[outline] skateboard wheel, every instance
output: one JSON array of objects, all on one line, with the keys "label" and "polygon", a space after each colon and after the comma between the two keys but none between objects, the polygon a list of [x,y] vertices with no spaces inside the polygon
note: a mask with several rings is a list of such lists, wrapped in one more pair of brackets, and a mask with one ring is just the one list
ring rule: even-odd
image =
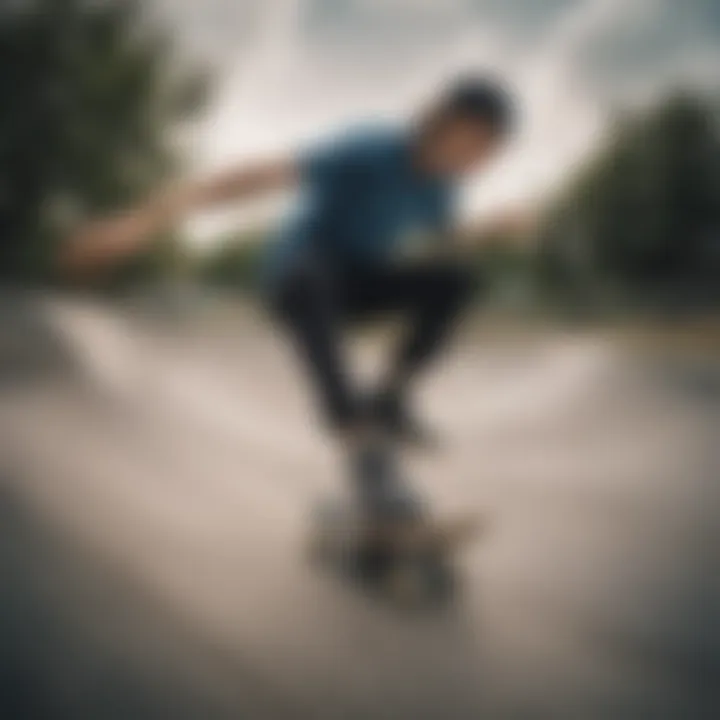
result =
[{"label": "skateboard wheel", "polygon": [[393,569],[396,560],[392,550],[385,546],[361,543],[352,555],[353,571],[360,580],[371,585],[381,584]]}]

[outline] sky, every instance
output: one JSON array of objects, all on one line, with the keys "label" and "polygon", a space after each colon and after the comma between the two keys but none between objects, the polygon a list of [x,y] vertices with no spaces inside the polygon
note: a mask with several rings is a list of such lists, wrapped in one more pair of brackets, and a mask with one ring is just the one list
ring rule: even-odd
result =
[{"label": "sky", "polygon": [[[469,182],[463,204],[464,215],[476,216],[542,202],[597,145],[615,112],[628,105],[642,105],[671,87],[713,83],[720,67],[720,4],[715,0],[153,0],[158,17],[172,29],[184,51],[211,67],[215,78],[214,93],[205,114],[191,136],[192,167],[201,174],[247,160],[283,155],[352,124],[374,119],[403,122],[456,75],[476,71],[506,79],[520,100],[522,118],[520,134],[492,169]],[[254,223],[279,211],[275,202],[245,209],[195,225],[192,233],[202,240],[229,223]]]}]

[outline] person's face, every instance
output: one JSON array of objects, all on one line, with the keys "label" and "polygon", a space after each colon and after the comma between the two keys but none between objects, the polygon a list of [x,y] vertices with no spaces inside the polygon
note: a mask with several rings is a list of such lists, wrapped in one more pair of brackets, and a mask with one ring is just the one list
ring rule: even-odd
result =
[{"label": "person's face", "polygon": [[432,135],[427,138],[421,153],[422,165],[431,173],[444,176],[459,177],[480,169],[492,160],[501,148],[504,140],[490,124],[462,117],[450,117],[445,119]]}]

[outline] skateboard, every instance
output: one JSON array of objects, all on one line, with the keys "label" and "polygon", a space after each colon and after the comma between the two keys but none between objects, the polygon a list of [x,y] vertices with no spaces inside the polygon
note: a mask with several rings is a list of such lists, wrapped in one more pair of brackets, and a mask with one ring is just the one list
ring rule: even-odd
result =
[{"label": "skateboard", "polygon": [[420,609],[445,604],[455,596],[459,585],[459,571],[456,564],[459,551],[480,534],[483,527],[480,517],[469,513],[440,519],[425,512],[409,518],[389,521],[372,520],[362,514],[356,505],[349,501],[335,500],[321,505],[314,519],[309,550],[314,561],[369,590],[380,594],[399,607]]}]

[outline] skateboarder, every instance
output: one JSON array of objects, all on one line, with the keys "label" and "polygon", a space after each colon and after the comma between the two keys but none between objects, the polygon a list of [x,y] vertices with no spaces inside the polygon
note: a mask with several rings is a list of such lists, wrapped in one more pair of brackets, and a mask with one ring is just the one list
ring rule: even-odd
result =
[{"label": "skateboarder", "polygon": [[[328,424],[350,450],[365,447],[367,433],[378,429],[402,442],[428,443],[433,435],[409,410],[414,380],[445,345],[455,322],[468,301],[474,282],[462,265],[448,259],[402,260],[402,249],[421,235],[452,243],[454,198],[458,181],[492,159],[513,131],[513,104],[503,86],[483,78],[464,78],[446,91],[425,113],[406,127],[371,127],[355,130],[294,157],[242,166],[196,184],[164,191],[141,207],[117,217],[88,226],[67,247],[62,260],[69,271],[94,271],[142,249],[152,236],[189,213],[290,188],[300,189],[299,206],[283,225],[266,256],[263,269],[263,287],[268,303],[297,346]],[[343,357],[342,331],[350,319],[399,312],[406,317],[406,332],[375,392],[369,395],[354,386]],[[373,463],[372,457],[359,452],[358,463]]]}]

